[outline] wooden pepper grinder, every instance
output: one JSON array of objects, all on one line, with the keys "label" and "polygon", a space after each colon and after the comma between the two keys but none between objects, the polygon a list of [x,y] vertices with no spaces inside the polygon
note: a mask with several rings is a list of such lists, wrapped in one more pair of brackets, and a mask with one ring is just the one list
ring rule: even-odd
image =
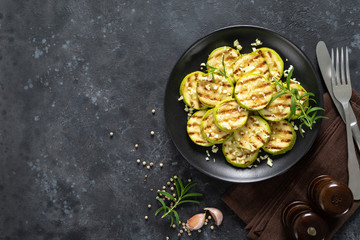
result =
[{"label": "wooden pepper grinder", "polygon": [[328,227],[327,223],[321,216],[314,212],[310,206],[306,203],[301,201],[294,201],[284,208],[282,215],[282,220],[283,224],[287,230],[288,234],[294,239],[299,240],[321,240],[325,239],[328,231]]},{"label": "wooden pepper grinder", "polygon": [[320,210],[325,214],[330,217],[337,217],[341,216],[345,214],[349,211],[352,206],[353,202],[353,195],[350,189],[344,184],[343,184],[333,177],[328,175],[322,175],[313,179],[308,188],[308,197],[311,202]]},{"label": "wooden pepper grinder", "polygon": [[299,240],[320,240],[325,239],[326,235],[328,231],[328,226],[325,220],[321,216],[314,212],[310,206],[306,203],[301,201],[296,201],[291,203],[285,207],[282,213],[282,220],[283,224],[287,230],[288,234],[294,239]]}]

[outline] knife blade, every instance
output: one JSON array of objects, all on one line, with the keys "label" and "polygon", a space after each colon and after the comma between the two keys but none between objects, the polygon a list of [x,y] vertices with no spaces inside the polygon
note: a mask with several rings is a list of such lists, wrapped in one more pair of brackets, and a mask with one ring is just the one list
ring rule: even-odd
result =
[{"label": "knife blade", "polygon": [[[345,122],[344,112],[341,103],[338,102],[334,97],[332,89],[331,80],[331,64],[332,64],[329,52],[326,45],[323,41],[319,41],[316,47],[316,53],[319,66],[321,72],[326,86],[329,93],[338,111],[344,122]],[[352,108],[350,104],[349,111],[350,119],[353,136],[359,150],[360,150],[360,133],[359,126]]]}]

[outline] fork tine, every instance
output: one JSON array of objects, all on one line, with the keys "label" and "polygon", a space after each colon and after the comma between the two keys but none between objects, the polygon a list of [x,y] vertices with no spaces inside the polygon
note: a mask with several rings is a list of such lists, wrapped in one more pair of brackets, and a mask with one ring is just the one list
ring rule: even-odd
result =
[{"label": "fork tine", "polygon": [[345,61],[346,69],[346,74],[347,84],[350,84],[351,85],[350,75],[349,66],[349,60],[348,51],[348,47],[346,47],[346,63]]},{"label": "fork tine", "polygon": [[336,75],[336,85],[337,85],[341,84],[340,79],[340,75],[339,60],[339,50],[340,49],[336,48],[336,67],[335,71]]},{"label": "fork tine", "polygon": [[341,71],[341,79],[340,77],[341,84],[347,84],[346,82],[345,73],[344,58],[344,54],[343,47],[341,47],[341,57],[340,55],[341,60],[340,63],[341,67],[340,65]]},{"label": "fork tine", "polygon": [[334,54],[334,50],[332,47],[331,52],[331,62],[332,60],[331,69],[331,79],[332,87],[333,89],[336,85],[335,72],[335,61]]}]

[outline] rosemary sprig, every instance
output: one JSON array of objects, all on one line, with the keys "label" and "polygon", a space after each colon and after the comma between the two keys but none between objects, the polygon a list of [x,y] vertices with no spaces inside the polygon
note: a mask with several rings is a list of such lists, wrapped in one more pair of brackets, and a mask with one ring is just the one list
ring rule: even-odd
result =
[{"label": "rosemary sprig", "polygon": [[176,177],[173,177],[176,190],[176,197],[175,197],[171,194],[165,191],[158,191],[158,194],[166,197],[169,203],[169,207],[163,199],[158,196],[155,198],[160,202],[161,206],[160,208],[156,210],[155,215],[156,217],[162,210],[163,212],[163,216],[162,214],[161,218],[170,217],[171,221],[170,224],[170,228],[174,223],[174,219],[175,217],[175,222],[178,227],[180,221],[178,212],[174,209],[178,206],[185,203],[199,203],[199,201],[188,199],[191,197],[198,197],[204,195],[200,193],[188,193],[190,189],[194,187],[197,183],[196,182],[192,183],[188,183],[188,184],[184,186],[180,178]]},{"label": "rosemary sprig", "polygon": [[281,90],[280,92],[275,95],[272,99],[269,104],[270,104],[277,98],[283,95],[287,94],[291,95],[290,112],[288,119],[290,121],[294,115],[295,116],[297,111],[301,112],[298,116],[298,119],[302,122],[299,126],[299,131],[302,137],[304,137],[303,132],[303,125],[306,125],[311,130],[317,119],[326,118],[325,116],[318,115],[318,111],[324,111],[324,109],[320,107],[316,106],[312,106],[308,105],[311,100],[316,104],[316,100],[312,97],[316,96],[311,92],[307,92],[301,95],[298,90],[294,88],[290,89],[290,83],[292,75],[294,68],[291,68],[287,76],[286,81],[286,85],[279,81],[274,78],[274,81]]},{"label": "rosemary sprig", "polygon": [[214,67],[208,64],[208,63],[206,64],[208,73],[212,75],[212,80],[213,78],[214,83],[216,83],[214,75],[214,73],[219,73],[226,78],[228,78],[227,73],[226,75],[225,59],[224,60],[225,54],[223,54],[222,57],[222,69]]}]

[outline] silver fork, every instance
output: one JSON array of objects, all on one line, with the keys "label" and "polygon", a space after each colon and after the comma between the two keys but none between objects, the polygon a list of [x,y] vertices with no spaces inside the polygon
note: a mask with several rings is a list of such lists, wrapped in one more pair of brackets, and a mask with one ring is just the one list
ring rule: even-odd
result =
[{"label": "silver fork", "polygon": [[[352,94],[352,90],[350,78],[349,64],[348,53],[348,49],[346,46],[346,59],[345,63],[346,67],[346,71],[344,64],[344,52],[342,47],[341,50],[341,58],[339,64],[339,48],[336,49],[336,61],[335,63],[334,52],[333,48],[331,54],[332,64],[331,73],[332,85],[332,89],[335,97],[342,105],[344,110],[345,116],[346,130],[347,136],[348,158],[348,166],[349,180],[348,187],[352,190],[355,200],[360,200],[360,170],[358,161],[356,157],[354,145],[352,138],[352,133],[350,124],[349,113],[349,101]],[[334,69],[334,65],[336,65],[336,70]],[[339,76],[341,71],[341,77]]]}]

